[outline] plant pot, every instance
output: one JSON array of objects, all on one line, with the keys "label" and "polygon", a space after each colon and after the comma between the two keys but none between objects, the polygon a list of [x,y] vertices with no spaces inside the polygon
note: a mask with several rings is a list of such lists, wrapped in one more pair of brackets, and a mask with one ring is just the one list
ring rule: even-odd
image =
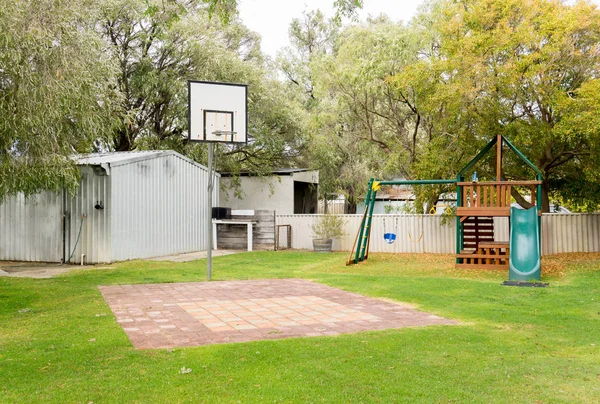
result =
[{"label": "plant pot", "polygon": [[313,247],[315,252],[331,252],[332,250],[332,239],[313,239]]}]

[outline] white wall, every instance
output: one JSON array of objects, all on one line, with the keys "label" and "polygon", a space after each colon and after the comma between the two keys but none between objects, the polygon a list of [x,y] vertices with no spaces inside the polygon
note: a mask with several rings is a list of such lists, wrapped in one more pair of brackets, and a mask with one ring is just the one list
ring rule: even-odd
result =
[{"label": "white wall", "polygon": [[294,181],[310,183],[314,184],[318,184],[319,182],[319,172],[317,171],[303,171],[301,172],[297,172],[293,173],[292,177]]},{"label": "white wall", "polygon": [[234,195],[234,190],[229,188],[231,182],[231,178],[220,178],[224,186],[220,191],[220,206],[243,210],[273,210],[278,214],[294,214],[294,194],[293,177],[290,175],[286,176],[252,177],[240,177],[242,197],[241,200]]}]

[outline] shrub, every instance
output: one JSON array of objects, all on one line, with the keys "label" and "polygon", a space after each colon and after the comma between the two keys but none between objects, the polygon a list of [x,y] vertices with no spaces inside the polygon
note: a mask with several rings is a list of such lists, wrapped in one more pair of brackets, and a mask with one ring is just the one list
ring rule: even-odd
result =
[{"label": "shrub", "polygon": [[345,220],[341,216],[330,214],[326,214],[319,217],[316,221],[311,227],[313,232],[313,237],[319,239],[332,239],[340,237],[345,234],[344,229]]}]

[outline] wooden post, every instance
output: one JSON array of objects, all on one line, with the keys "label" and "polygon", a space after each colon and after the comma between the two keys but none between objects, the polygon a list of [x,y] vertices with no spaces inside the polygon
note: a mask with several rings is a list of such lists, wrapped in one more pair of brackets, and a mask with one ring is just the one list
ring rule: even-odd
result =
[{"label": "wooden post", "polygon": [[497,145],[496,143],[497,151],[496,172],[496,181],[501,181],[502,175],[502,135],[498,134],[500,135],[497,135]]},{"label": "wooden post", "polygon": [[483,205],[484,207],[488,207],[488,188],[489,188],[488,186],[484,186],[483,188],[482,186],[483,198]]}]

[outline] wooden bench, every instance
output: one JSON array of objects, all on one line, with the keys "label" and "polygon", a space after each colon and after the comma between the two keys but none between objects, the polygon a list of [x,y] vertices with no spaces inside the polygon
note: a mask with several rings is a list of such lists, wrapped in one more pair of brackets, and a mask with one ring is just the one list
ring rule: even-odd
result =
[{"label": "wooden bench", "polygon": [[509,243],[502,241],[491,241],[487,242],[480,242],[476,251],[462,251],[456,256],[463,261],[455,266],[458,268],[473,268],[496,269],[508,269],[509,261]]}]

